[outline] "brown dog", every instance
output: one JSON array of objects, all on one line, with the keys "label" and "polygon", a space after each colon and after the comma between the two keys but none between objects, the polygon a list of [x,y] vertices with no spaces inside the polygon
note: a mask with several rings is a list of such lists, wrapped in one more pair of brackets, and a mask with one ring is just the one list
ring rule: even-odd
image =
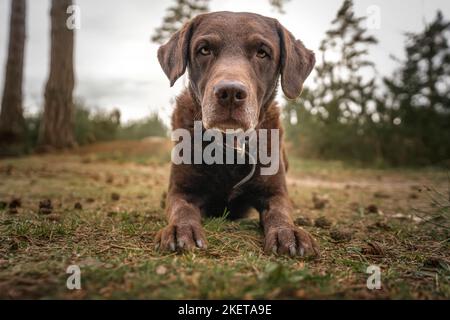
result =
[{"label": "brown dog", "polygon": [[[281,129],[279,108],[274,101],[280,74],[282,90],[288,98],[293,99],[300,95],[304,81],[310,73],[315,63],[314,54],[281,25],[277,20],[251,13],[216,12],[197,16],[186,24],[164,45],[158,49],[158,59],[172,86],[188,68],[189,86],[177,99],[176,107],[172,117],[173,130],[181,128],[194,131],[194,121],[201,121],[204,130],[209,128],[228,129]],[[249,172],[250,165],[226,164],[172,164],[167,203],[168,226],[158,233],[156,241],[159,248],[171,251],[196,248],[206,248],[207,243],[201,224],[201,217],[219,215],[228,207],[230,218],[239,218],[252,207],[259,211],[265,237],[264,248],[266,252],[294,255],[319,254],[316,242],[307,232],[295,226],[290,215],[292,210],[287,191],[285,175],[287,164],[280,136],[279,150],[269,151],[282,153],[284,161],[280,161],[278,173],[271,175],[260,175],[261,163],[257,162],[256,171],[250,180],[236,188],[236,184]]]}]

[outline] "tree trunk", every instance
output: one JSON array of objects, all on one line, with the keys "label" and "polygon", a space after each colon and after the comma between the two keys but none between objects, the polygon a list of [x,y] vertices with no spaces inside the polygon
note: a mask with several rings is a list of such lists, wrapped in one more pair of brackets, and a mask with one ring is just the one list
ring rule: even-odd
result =
[{"label": "tree trunk", "polygon": [[26,15],[26,0],[11,0],[10,30],[8,56],[7,60],[3,95],[1,104],[0,123],[0,155],[12,155],[24,152],[25,125],[22,107],[22,88],[24,57],[24,52],[26,33],[25,17]]},{"label": "tree trunk", "polygon": [[74,31],[69,29],[66,25],[67,15],[67,8],[72,4],[72,0],[52,0],[51,13],[51,50],[50,71],[48,81],[45,90],[45,98],[44,113],[42,119],[39,135],[39,150],[44,151],[55,149],[69,148],[75,146],[75,141],[73,131],[73,100],[74,78],[73,53],[74,47]]}]

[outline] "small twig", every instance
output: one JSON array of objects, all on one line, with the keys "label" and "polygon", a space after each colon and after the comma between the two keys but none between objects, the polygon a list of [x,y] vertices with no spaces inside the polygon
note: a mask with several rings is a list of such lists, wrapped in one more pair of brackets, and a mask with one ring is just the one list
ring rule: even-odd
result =
[{"label": "small twig", "polygon": [[[442,217],[442,215],[433,216],[432,214],[431,218],[429,217],[422,216],[416,213],[415,216],[423,220],[424,223],[429,223],[442,228],[449,229],[450,227],[446,225],[440,224],[432,221],[432,219],[436,218],[437,217]],[[418,209],[412,209],[414,210],[422,213],[427,214],[427,213]]]},{"label": "small twig", "polygon": [[104,253],[104,252],[109,250],[113,248],[115,248],[125,250],[139,250],[153,252],[153,250],[147,248],[131,247],[127,247],[114,244],[111,244],[110,246],[98,252],[100,253]]}]

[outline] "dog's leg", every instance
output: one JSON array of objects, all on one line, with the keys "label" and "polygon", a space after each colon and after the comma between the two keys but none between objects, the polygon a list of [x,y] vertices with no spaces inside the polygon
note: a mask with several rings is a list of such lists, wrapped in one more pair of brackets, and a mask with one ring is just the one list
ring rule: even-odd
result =
[{"label": "dog's leg", "polygon": [[156,246],[163,250],[175,251],[178,250],[190,250],[196,247],[202,248],[206,248],[207,244],[201,223],[201,214],[199,208],[193,204],[187,201],[185,195],[178,193],[169,193],[167,199],[167,210],[168,226],[167,226],[159,231],[156,237]]},{"label": "dog's leg", "polygon": [[265,205],[260,212],[262,226],[263,226],[265,238],[264,245],[264,249],[266,253],[270,253],[287,254],[291,256],[299,255],[300,256],[317,256],[319,252],[317,244],[313,237],[306,231],[295,226],[290,215],[292,208],[287,195],[282,194],[272,196],[268,199]]}]

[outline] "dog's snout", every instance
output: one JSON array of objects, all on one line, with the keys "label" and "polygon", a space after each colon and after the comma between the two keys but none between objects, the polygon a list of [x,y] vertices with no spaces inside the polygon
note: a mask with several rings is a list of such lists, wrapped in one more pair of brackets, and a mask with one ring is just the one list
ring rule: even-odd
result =
[{"label": "dog's snout", "polygon": [[218,103],[224,107],[239,107],[243,105],[248,95],[246,86],[242,83],[237,81],[221,81],[215,85],[213,89]]}]

